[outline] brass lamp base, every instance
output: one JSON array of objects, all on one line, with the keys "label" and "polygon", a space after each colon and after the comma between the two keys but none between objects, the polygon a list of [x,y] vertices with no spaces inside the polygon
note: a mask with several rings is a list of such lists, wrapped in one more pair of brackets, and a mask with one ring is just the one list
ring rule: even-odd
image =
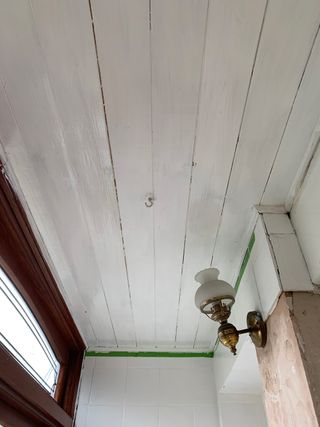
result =
[{"label": "brass lamp base", "polygon": [[260,313],[256,311],[252,311],[247,314],[247,326],[250,332],[249,333],[250,336],[252,341],[256,347],[263,347],[266,345],[267,337],[267,332],[266,323],[264,322]]},{"label": "brass lamp base", "polygon": [[220,341],[224,346],[228,347],[233,354],[236,355],[236,346],[238,342],[240,334],[250,333],[249,334],[253,343],[256,347],[263,347],[266,345],[267,337],[267,330],[266,323],[264,322],[260,313],[256,311],[252,311],[247,314],[247,329],[237,330],[235,326],[229,323],[225,320],[221,321],[221,324],[218,330],[218,336]]}]

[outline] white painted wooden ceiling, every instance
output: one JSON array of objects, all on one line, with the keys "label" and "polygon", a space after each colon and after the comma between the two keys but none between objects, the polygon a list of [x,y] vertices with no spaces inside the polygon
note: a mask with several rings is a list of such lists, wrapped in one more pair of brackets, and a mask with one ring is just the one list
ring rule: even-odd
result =
[{"label": "white painted wooden ceiling", "polygon": [[[125,348],[209,349],[215,339],[214,325],[194,308],[194,273],[213,264],[219,268],[224,279],[234,283],[252,227],[255,203],[283,205],[320,115],[320,37],[318,33],[320,18],[320,0],[90,0],[3,0],[0,6],[0,123],[1,155],[27,209],[40,241],[69,306],[88,345]],[[145,203],[149,194],[154,196],[153,207],[147,207]]]}]

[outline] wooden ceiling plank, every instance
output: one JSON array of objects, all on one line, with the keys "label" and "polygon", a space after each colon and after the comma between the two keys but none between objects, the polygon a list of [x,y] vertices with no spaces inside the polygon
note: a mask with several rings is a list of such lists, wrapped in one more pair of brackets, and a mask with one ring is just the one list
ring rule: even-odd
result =
[{"label": "wooden ceiling plank", "polygon": [[[71,86],[72,90],[71,94],[64,91],[56,96],[57,107],[61,114],[63,124],[67,131],[70,167],[75,173],[84,220],[87,226],[92,248],[92,254],[96,261],[98,279],[101,283],[116,340],[119,347],[136,344],[134,326],[127,281],[118,207],[114,182],[114,173],[109,151],[108,140],[105,123],[97,123],[105,118],[101,106],[102,100],[97,70],[97,65],[88,3],[84,0],[80,3],[76,0],[67,3],[62,6],[58,3],[50,4],[51,11],[43,1],[32,0],[34,17],[43,49],[46,54],[46,61],[53,88],[62,88],[66,84]],[[77,111],[77,124],[81,124],[81,129],[70,129],[70,123],[75,124],[73,111]],[[69,78],[56,67],[57,60],[70,72]],[[52,16],[57,17],[53,22]]]},{"label": "wooden ceiling plank", "polygon": [[164,0],[152,2],[151,19],[152,81],[153,165],[154,165],[155,213],[155,267],[156,289],[156,346],[174,346],[175,342],[177,316],[179,300],[181,271],[183,259],[189,192],[199,95],[208,4],[207,0],[195,1]]},{"label": "wooden ceiling plank", "polygon": [[318,33],[309,61],[289,119],[282,140],[273,168],[262,199],[262,204],[267,205],[271,204],[280,205],[285,205],[288,200],[289,192],[297,174],[302,160],[308,151],[310,146],[318,142],[312,140],[313,133],[318,124],[320,116],[320,87],[319,83],[320,67],[320,37]]},{"label": "wooden ceiling plank", "polygon": [[[179,312],[176,346],[183,348],[193,347],[198,324],[199,312],[194,303],[194,295],[197,287],[194,277],[195,273],[210,266],[215,236],[218,228],[225,191],[231,166],[255,55],[260,30],[265,8],[265,1],[248,0],[241,2],[235,0],[227,2],[212,2],[209,11],[205,57],[194,161],[186,244],[185,260],[182,278],[182,288]],[[209,326],[213,326],[209,319],[204,319],[209,322]]]},{"label": "wooden ceiling plank", "polygon": [[[42,217],[43,228],[41,234],[49,249],[51,243],[46,233],[51,228],[56,234],[60,244],[61,254],[70,269],[99,341],[116,345],[116,340],[106,301],[107,286],[114,284],[119,275],[114,266],[122,262],[124,272],[124,264],[112,171],[107,153],[106,134],[100,96],[89,11],[86,2],[43,3],[34,1],[30,9],[27,3],[18,6],[14,3],[7,4],[1,15],[1,66],[6,91],[23,140],[23,147],[15,145],[14,140],[4,141],[4,146],[9,158],[13,162],[15,171],[35,219]],[[125,313],[119,310],[116,314],[119,320],[113,318],[119,343],[131,341],[133,333],[129,329],[132,322],[125,318]],[[127,292],[125,282],[119,281],[119,295]],[[37,186],[28,185],[31,179],[37,182]],[[126,329],[121,327],[124,322],[130,325]],[[56,266],[59,273],[62,268],[61,264]]]},{"label": "wooden ceiling plank", "polygon": [[[151,77],[149,15],[149,0],[93,0],[92,5],[97,41],[97,47],[105,97],[109,133],[116,179],[128,271],[137,341],[138,346],[154,346],[155,340],[154,250],[153,225],[153,207],[148,208],[145,204],[147,194],[153,194],[152,151],[151,110]],[[118,292],[115,286],[114,293]]]},{"label": "wooden ceiling plank", "polygon": [[[260,44],[239,139],[222,218],[213,256],[213,265],[221,270],[221,277],[225,280],[233,283],[252,230],[253,218],[255,214],[253,206],[260,200],[274,160],[289,113],[301,80],[306,63],[318,29],[320,17],[320,8],[318,0],[309,0],[305,2],[300,2],[269,0]],[[203,340],[210,332],[204,319],[200,319],[198,335],[196,345],[203,347]]]}]

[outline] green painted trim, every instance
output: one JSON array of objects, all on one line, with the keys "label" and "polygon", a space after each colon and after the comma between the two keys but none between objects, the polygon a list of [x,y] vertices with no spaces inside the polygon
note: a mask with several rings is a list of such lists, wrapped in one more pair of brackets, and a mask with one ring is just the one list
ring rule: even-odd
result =
[{"label": "green painted trim", "polygon": [[[236,282],[234,287],[236,292],[237,293],[243,276],[249,260],[255,241],[255,236],[254,232],[253,232],[249,241],[247,249],[242,262]],[[217,349],[219,345],[219,339],[217,336],[217,338],[214,345],[213,352],[214,353]]]},{"label": "green painted trim", "polygon": [[105,352],[85,351],[85,357],[154,357],[187,358],[213,358],[215,353],[211,352],[191,353],[185,352],[163,352],[141,351],[134,352],[128,351],[113,351]]},{"label": "green painted trim", "polygon": [[235,287],[234,287],[236,292],[237,292],[244,273],[247,265],[250,258],[251,253],[255,242],[255,234],[253,233],[250,239],[245,255],[242,262],[238,276],[236,282]]}]

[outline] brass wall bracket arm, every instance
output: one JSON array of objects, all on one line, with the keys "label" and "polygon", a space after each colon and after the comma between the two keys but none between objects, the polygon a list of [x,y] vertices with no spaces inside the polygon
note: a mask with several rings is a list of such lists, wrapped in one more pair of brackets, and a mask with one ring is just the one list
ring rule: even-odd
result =
[{"label": "brass wall bracket arm", "polygon": [[221,325],[218,330],[218,336],[221,343],[230,349],[233,354],[236,354],[236,346],[238,342],[239,335],[249,333],[250,337],[252,341],[256,347],[264,347],[266,343],[267,337],[267,330],[265,322],[263,321],[260,312],[253,311],[248,313],[247,318],[247,328],[245,329],[237,330],[234,325],[225,321],[221,322]]},{"label": "brass wall bracket arm", "polygon": [[251,333],[253,330],[252,328],[248,328],[246,329],[238,330],[238,334],[240,335],[241,334]]}]

